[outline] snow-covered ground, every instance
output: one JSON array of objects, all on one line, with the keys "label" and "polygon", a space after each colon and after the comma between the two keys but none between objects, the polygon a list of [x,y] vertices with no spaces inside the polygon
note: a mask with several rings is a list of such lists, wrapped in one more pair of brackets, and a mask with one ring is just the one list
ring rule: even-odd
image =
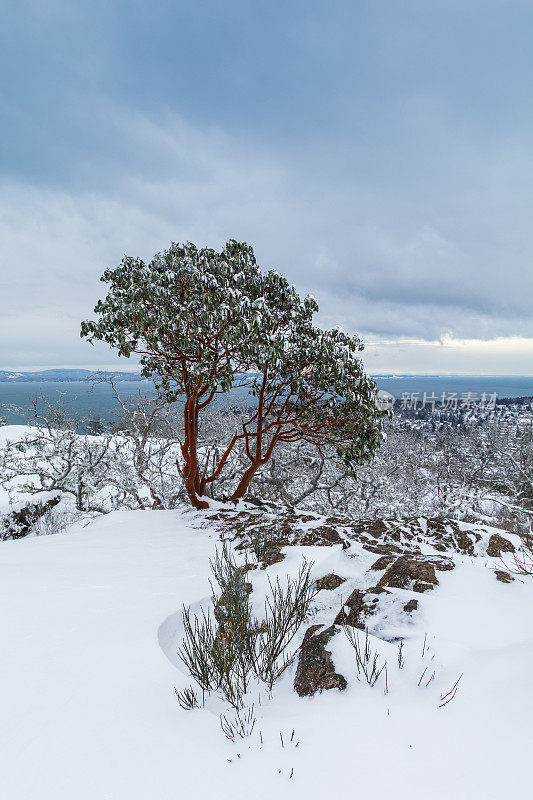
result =
[{"label": "snow-covered ground", "polygon": [[[397,644],[372,637],[371,642],[388,662],[388,695],[381,682],[373,688],[357,680],[352,650],[342,631],[330,642],[336,669],[348,679],[348,688],[300,699],[292,689],[294,665],[275,688],[271,700],[263,695],[252,736],[233,744],[223,736],[217,716],[222,707],[209,700],[205,708],[187,712],[179,707],[173,691],[191,684],[175,655],[180,637],[181,605],[197,604],[209,597],[209,563],[219,535],[193,512],[115,512],[61,534],[0,543],[0,620],[1,796],[9,800],[172,800],[179,798],[367,797],[380,798],[491,798],[528,796],[533,716],[533,633],[531,623],[533,580],[519,577],[510,585],[495,580],[496,558],[455,556],[456,569],[438,573],[440,586],[420,596],[402,588],[391,591],[390,603],[419,599],[418,612],[389,617],[387,637],[405,637],[405,668],[397,667]],[[310,622],[328,622],[353,586],[369,585],[366,571],[377,556],[355,546],[343,551],[341,544],[328,547],[287,548],[285,560],[266,569],[250,571],[253,603],[260,604],[267,579],[293,571],[303,556],[313,559],[316,578],[333,571],[349,580],[333,592],[321,591]],[[443,707],[440,699],[463,673],[456,697]]]}]

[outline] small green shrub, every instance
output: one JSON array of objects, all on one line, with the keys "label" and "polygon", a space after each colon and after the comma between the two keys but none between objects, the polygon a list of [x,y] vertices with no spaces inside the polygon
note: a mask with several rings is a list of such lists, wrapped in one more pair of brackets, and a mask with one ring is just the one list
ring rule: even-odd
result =
[{"label": "small green shrub", "polygon": [[267,684],[270,689],[293,660],[294,654],[289,647],[309,610],[316,588],[310,576],[311,565],[305,561],[295,578],[287,577],[286,584],[269,582],[271,592],[265,603],[265,619],[261,622],[254,618],[251,610],[249,589],[243,569],[237,566],[228,546],[226,542],[210,564],[219,592],[212,591],[213,613],[201,612],[192,616],[190,609],[183,609],[184,638],[178,654],[193,678],[204,692],[220,691],[228,702],[237,710],[243,708],[243,699],[249,688],[251,677]]}]

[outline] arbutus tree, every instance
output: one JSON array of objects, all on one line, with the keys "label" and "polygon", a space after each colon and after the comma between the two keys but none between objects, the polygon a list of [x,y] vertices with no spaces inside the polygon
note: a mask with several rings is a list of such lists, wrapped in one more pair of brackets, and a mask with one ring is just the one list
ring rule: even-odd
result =
[{"label": "arbutus tree", "polygon": [[[359,354],[364,347],[360,339],[337,330],[324,331],[313,325],[312,317],[319,307],[313,297],[301,298],[285,277],[275,271],[261,272],[250,245],[230,240],[220,252],[190,244],[174,244],[147,264],[137,258],[125,257],[118,268],[105,271],[101,279],[110,285],[108,295],[95,306],[96,321],[83,321],[81,335],[91,341],[102,340],[115,347],[122,356],[139,355],[143,376],[152,378],[160,395],[169,402],[184,401],[184,435],[181,443],[182,463],[178,464],[191,504],[198,509],[210,507],[205,492],[214,484],[237,447],[243,448],[247,465],[228,500],[236,501],[244,496],[256,472],[270,459],[278,443],[305,441],[351,468],[370,460],[382,436],[382,412],[375,405],[375,384],[364,372]],[[215,463],[199,444],[199,417],[220,393],[229,393],[236,385],[247,388],[254,400],[250,414],[240,420],[232,438],[220,450]]]}]

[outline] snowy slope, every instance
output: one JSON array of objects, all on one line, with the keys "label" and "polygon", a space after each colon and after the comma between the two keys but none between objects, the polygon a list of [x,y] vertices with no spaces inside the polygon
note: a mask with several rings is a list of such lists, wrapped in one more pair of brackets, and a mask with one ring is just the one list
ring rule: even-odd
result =
[{"label": "snowy slope", "polygon": [[[136,800],[182,798],[352,797],[363,793],[374,798],[463,798],[522,797],[528,782],[525,772],[531,748],[533,637],[531,622],[533,583],[520,578],[508,586],[494,579],[494,559],[459,557],[454,571],[439,573],[440,587],[421,597],[420,612],[397,622],[399,635],[406,637],[405,668],[396,668],[396,644],[371,638],[389,664],[389,693],[358,683],[349,646],[342,632],[330,643],[337,669],[347,677],[348,689],[300,699],[292,690],[293,670],[282,679],[271,700],[263,698],[253,736],[233,744],[221,734],[216,703],[188,713],[177,704],[173,690],[190,684],[175,658],[181,605],[199,603],[209,595],[209,560],[217,541],[215,530],[200,526],[198,515],[191,512],[116,512],[65,534],[0,543],[1,644],[0,677],[2,744],[0,751],[2,795],[10,800]],[[304,554],[314,560],[316,577],[335,571],[356,585],[376,556],[335,547],[287,548],[287,558],[267,571],[273,577],[292,570]],[[321,592],[313,622],[325,622],[344,590]],[[463,674],[454,702],[439,709],[440,696]],[[262,598],[267,570],[252,573],[253,597]],[[427,688],[417,682],[428,664],[437,675]],[[400,588],[394,592],[403,602],[414,595]],[[424,634],[429,642],[422,657]]]}]

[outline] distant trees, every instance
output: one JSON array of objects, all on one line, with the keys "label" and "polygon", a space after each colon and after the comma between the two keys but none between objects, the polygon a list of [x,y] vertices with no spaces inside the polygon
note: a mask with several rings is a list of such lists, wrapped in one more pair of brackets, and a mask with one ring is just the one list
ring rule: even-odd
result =
[{"label": "distant trees", "polygon": [[[316,446],[305,441],[279,443],[272,457],[256,474],[248,497],[252,500],[328,515],[337,511],[355,519],[435,515],[474,522],[480,521],[528,536],[533,519],[533,424],[527,410],[513,421],[488,419],[467,429],[412,429],[404,426],[405,420],[399,415],[386,423],[384,440],[371,463],[358,466],[357,473],[339,461],[336,445]],[[180,457],[184,431],[182,410],[157,396],[121,396],[113,379],[108,379],[116,401],[117,414],[114,424],[105,423],[103,433],[92,434],[92,419],[70,418],[62,406],[36,400],[29,428],[12,431],[0,449],[0,484],[9,496],[11,509],[4,521],[4,537],[62,530],[75,519],[119,509],[175,508],[190,502],[182,481],[176,481],[176,459]],[[244,409],[224,409],[210,408],[200,418],[198,437],[204,443],[199,450],[203,463],[218,463],[239,426],[248,419]],[[209,494],[216,484],[216,495],[230,497],[250,464],[245,448],[233,448],[215,484],[207,484]],[[21,511],[27,522],[21,525]],[[0,513],[0,539],[3,531]]]},{"label": "distant trees", "polygon": [[[90,341],[104,340],[128,358],[133,353],[140,355],[143,375],[152,377],[161,397],[168,401],[183,400],[183,434],[179,467],[189,500],[196,509],[209,507],[205,496],[230,462],[244,464],[227,499],[235,501],[243,497],[256,473],[270,460],[277,446],[304,443],[350,470],[371,458],[380,440],[383,413],[375,407],[373,381],[365,375],[358,353],[364,348],[360,340],[337,330],[323,331],[311,322],[318,307],[312,296],[301,299],[292,285],[276,271],[260,272],[251,246],[230,240],[220,252],[188,244],[174,244],[147,264],[137,258],[126,257],[118,268],[104,272],[102,280],[109,284],[108,295],[96,305],[97,321],[83,321],[81,334]],[[199,440],[201,414],[220,393],[228,393],[236,384],[247,389],[254,401],[249,415],[235,418],[238,423],[223,447]]]}]

